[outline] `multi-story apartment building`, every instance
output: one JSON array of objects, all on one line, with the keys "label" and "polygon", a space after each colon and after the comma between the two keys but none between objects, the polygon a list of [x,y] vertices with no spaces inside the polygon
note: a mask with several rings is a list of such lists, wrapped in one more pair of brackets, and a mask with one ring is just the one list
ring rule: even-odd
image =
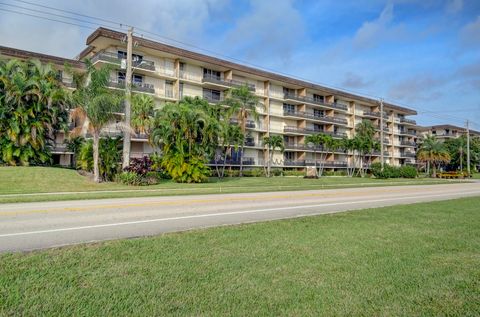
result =
[{"label": "multi-story apartment building", "polygon": [[[384,137],[385,161],[392,165],[415,164],[415,152],[417,133],[416,121],[406,118],[411,115],[417,115],[416,111],[390,103],[384,103],[384,113],[380,114],[380,104],[377,100],[239,64],[176,47],[134,36],[132,92],[151,94],[158,104],[177,101],[186,96],[199,96],[213,104],[222,102],[227,89],[245,84],[259,99],[257,110],[259,119],[251,117],[247,123],[248,134],[245,141],[244,167],[263,166],[265,153],[262,141],[265,136],[276,134],[283,136],[285,143],[285,153],[276,153],[273,164],[288,168],[303,168],[319,159],[322,148],[314,149],[308,146],[305,139],[308,135],[321,132],[330,134],[333,138],[353,137],[355,133],[355,126],[363,120],[370,120],[377,128],[376,137],[380,140],[380,115],[384,117]],[[109,86],[113,89],[125,89],[125,71],[122,67],[126,56],[125,34],[100,27],[87,38],[87,48],[81,52],[75,61],[66,61],[80,69],[83,67],[81,60],[89,57],[95,65],[110,64],[114,66]],[[340,149],[327,156],[325,167],[329,169],[345,169],[352,159],[350,153]],[[132,156],[142,156],[153,151],[145,135],[135,135],[132,140],[131,148]],[[33,58],[42,58],[41,54],[25,52],[21,57],[20,51],[0,47],[0,54],[8,57]],[[60,58],[43,56],[43,60],[57,63],[61,71]],[[71,85],[71,78],[63,71],[63,79],[67,86]],[[379,161],[380,152],[374,154],[374,161]],[[231,165],[238,165],[238,161],[233,160]],[[106,131],[106,133],[118,133],[118,131]],[[60,155],[69,155],[65,152]]]},{"label": "multi-story apartment building", "polygon": [[[426,135],[434,135],[439,141],[444,141],[448,139],[457,138],[461,136],[466,134],[466,128],[447,124],[442,125],[438,125],[422,127],[418,127],[418,131],[421,136],[422,137]],[[471,136],[480,136],[480,132],[470,129],[469,132]]]}]

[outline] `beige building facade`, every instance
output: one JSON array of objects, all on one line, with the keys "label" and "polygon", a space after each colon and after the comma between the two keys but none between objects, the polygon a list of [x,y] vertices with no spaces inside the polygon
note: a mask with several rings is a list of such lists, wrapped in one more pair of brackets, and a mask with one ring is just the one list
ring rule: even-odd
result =
[{"label": "beige building facade", "polygon": [[[243,158],[245,167],[263,166],[265,153],[262,141],[266,135],[281,135],[285,142],[285,153],[275,153],[274,164],[279,167],[301,169],[320,159],[321,148],[317,149],[310,148],[304,139],[309,135],[322,132],[330,134],[333,138],[353,137],[355,133],[355,126],[363,120],[370,120],[377,128],[376,136],[380,141],[380,104],[377,100],[330,88],[239,64],[134,36],[133,65],[133,93],[144,93],[153,96],[158,105],[168,102],[175,102],[186,96],[198,96],[207,100],[213,104],[222,102],[226,89],[246,84],[259,100],[257,111],[259,115],[258,119],[251,117],[247,123],[247,133]],[[99,28],[86,39],[87,48],[78,55],[77,60],[70,61],[44,55],[43,60],[53,62],[62,70],[65,61],[79,69],[83,68],[82,60],[89,57],[95,65],[108,64],[113,65],[109,86],[113,89],[125,89],[125,71],[122,66],[126,57],[125,33]],[[417,137],[417,122],[407,117],[418,114],[415,110],[384,102],[384,136],[385,162],[394,165],[415,164],[415,153]],[[352,163],[352,154],[340,149],[326,157],[325,169],[342,170]],[[145,135],[137,135],[132,138],[132,157],[140,157],[154,151]],[[0,57],[41,58],[40,54],[26,52],[20,57],[22,51],[0,47]],[[66,87],[71,86],[71,77],[65,72],[60,72]],[[381,153],[374,153],[373,161],[379,161]],[[108,134],[116,134],[120,132],[114,129],[104,132]],[[57,148],[61,148],[61,138],[59,136]],[[59,153],[64,156],[63,161],[70,153]],[[238,165],[238,161],[232,160],[231,165]]]}]

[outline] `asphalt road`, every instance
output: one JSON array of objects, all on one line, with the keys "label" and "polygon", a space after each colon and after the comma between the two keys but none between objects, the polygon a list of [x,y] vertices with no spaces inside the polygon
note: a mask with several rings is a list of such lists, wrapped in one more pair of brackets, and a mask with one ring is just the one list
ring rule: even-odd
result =
[{"label": "asphalt road", "polygon": [[402,186],[279,192],[212,195],[198,195],[186,196],[88,200],[53,202],[6,204],[0,204],[0,252],[11,251],[23,251],[96,241],[154,235],[162,233],[214,226],[262,221],[311,215],[325,214],[357,209],[440,200],[471,196],[480,196],[480,183],[456,183],[458,184]]}]

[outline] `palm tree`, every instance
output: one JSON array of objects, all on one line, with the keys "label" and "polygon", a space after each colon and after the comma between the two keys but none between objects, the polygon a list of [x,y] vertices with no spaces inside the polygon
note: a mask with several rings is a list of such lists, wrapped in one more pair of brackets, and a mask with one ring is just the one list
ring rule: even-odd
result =
[{"label": "palm tree", "polygon": [[[107,88],[110,74],[110,67],[104,66],[99,69],[95,68],[88,60],[86,62],[89,81],[86,81],[87,76],[82,76],[83,82],[79,83],[76,90],[73,94],[73,98],[77,106],[71,113],[72,120],[80,122],[78,127],[74,128],[71,132],[72,136],[84,135],[88,132],[93,136],[93,159],[94,181],[98,183],[101,181],[99,170],[99,144],[100,134],[103,128],[107,127],[115,118],[115,112],[120,111],[122,98]],[[132,129],[121,124],[117,124],[117,127],[123,129]]]},{"label": "palm tree", "polygon": [[135,132],[141,134],[149,134],[151,127],[153,119],[154,109],[155,103],[153,97],[149,95],[143,94],[135,94],[132,98],[132,112],[131,125]]},{"label": "palm tree", "polygon": [[[247,85],[243,86],[229,89],[226,93],[227,96],[224,102],[225,105],[229,107],[229,117],[236,116],[243,134],[244,136],[246,133],[246,127],[247,121],[250,115],[256,120],[258,120],[258,114],[256,108],[258,104],[258,99],[249,89]],[[244,144],[242,144],[240,154],[240,171],[239,175],[242,176],[243,162]]]},{"label": "palm tree", "polygon": [[[331,135],[323,133],[320,133],[307,136],[305,140],[307,142],[307,146],[310,142],[313,146],[315,166],[315,172],[317,176],[322,176],[327,156],[335,151],[339,146],[338,142],[334,139]],[[320,154],[320,164],[317,171],[317,162],[316,155],[318,147],[322,147],[322,151]]]},{"label": "palm tree", "polygon": [[444,144],[438,140],[435,136],[431,135],[427,135],[421,142],[419,148],[417,152],[417,157],[419,161],[427,162],[427,175],[429,173],[431,163],[433,168],[432,177],[436,178],[436,169],[438,164],[447,163],[451,160],[450,155],[445,148]]},{"label": "palm tree", "polygon": [[220,128],[220,145],[221,149],[220,160],[223,160],[221,173],[218,168],[218,159],[216,156],[216,162],[217,174],[219,178],[223,178],[226,166],[227,158],[231,153],[232,149],[238,150],[239,147],[244,143],[245,137],[241,131],[239,126],[230,124],[230,122],[226,121],[221,121],[219,126]]},{"label": "palm tree", "polygon": [[354,147],[353,155],[357,154],[359,157],[360,168],[359,170],[361,177],[365,176],[369,163],[365,162],[367,156],[371,159],[372,152],[377,149],[379,142],[375,140],[374,136],[375,134],[375,128],[372,123],[368,120],[364,120],[360,123],[356,125],[354,141],[352,143]]},{"label": "palm tree", "polygon": [[273,135],[268,137],[264,137],[264,146],[266,146],[268,150],[269,148],[270,156],[268,162],[267,173],[267,177],[271,177],[271,163],[272,163],[275,150],[278,149],[283,152],[284,150],[284,141],[281,135]]},{"label": "palm tree", "polygon": [[39,60],[21,61],[13,59],[6,62],[0,60],[0,152],[2,160],[11,165],[27,165],[31,163],[47,163],[51,157],[47,147],[53,143],[57,130],[66,130],[67,126],[69,97],[58,80],[57,72],[51,64],[42,64]]}]

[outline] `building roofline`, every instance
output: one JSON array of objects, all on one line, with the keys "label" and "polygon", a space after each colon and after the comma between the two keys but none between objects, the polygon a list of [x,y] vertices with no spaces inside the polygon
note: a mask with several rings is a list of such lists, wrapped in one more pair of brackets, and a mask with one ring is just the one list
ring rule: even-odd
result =
[{"label": "building roofline", "polygon": [[[434,129],[455,129],[461,131],[466,132],[466,128],[465,127],[461,127],[450,124],[439,124],[441,125],[423,126],[419,127],[424,131],[426,131]],[[480,135],[480,131],[469,129],[470,133],[476,134]]]},{"label": "building roofline", "polygon": [[34,52],[13,48],[10,47],[0,46],[0,55],[4,55],[16,58],[25,59],[37,59],[43,62],[53,63],[54,64],[63,66],[66,63],[78,68],[84,68],[84,64],[82,61],[55,56],[41,53]]},{"label": "building roofline", "polygon": [[[333,95],[336,95],[369,103],[378,103],[378,100],[350,93],[336,89],[327,87],[275,73],[232,62],[203,54],[191,51],[170,45],[138,37],[134,37],[134,41],[143,47],[166,52],[183,57],[202,61],[207,63],[214,64],[227,68],[236,70],[254,75],[273,79],[282,82],[311,89],[324,91]],[[125,33],[116,31],[106,28],[100,27],[87,37],[86,43],[90,48],[93,41],[100,37],[104,37],[116,40],[121,40],[125,37]],[[408,115],[416,115],[418,111],[390,103],[384,102],[384,106],[389,109],[395,110],[406,113]],[[83,59],[92,50],[87,48],[79,54],[79,59]]]}]

